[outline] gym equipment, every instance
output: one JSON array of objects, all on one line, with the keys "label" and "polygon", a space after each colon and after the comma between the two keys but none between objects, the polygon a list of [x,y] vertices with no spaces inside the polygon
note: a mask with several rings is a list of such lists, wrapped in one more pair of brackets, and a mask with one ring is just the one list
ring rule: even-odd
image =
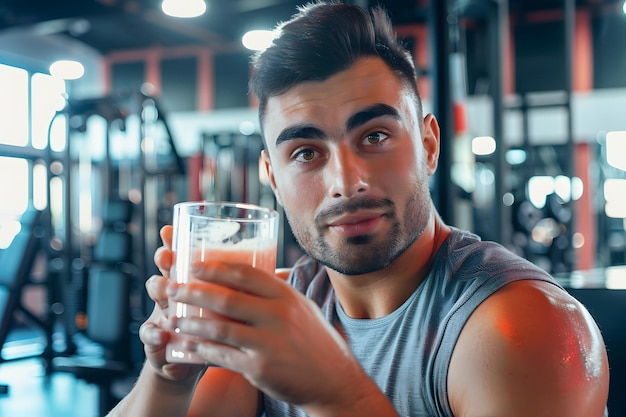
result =
[{"label": "gym equipment", "polygon": [[[41,241],[44,235],[44,230],[40,223],[42,212],[33,208],[28,208],[20,219],[21,228],[8,248],[0,251],[0,354],[14,321],[14,313],[19,311],[26,319],[44,330],[47,341],[47,346],[43,353],[46,357],[51,353],[50,349],[52,338],[52,330],[50,325],[32,312],[22,304],[22,295],[24,287],[33,284],[30,279],[36,257],[41,247]],[[8,387],[4,384],[0,389],[0,393],[8,393]],[[0,355],[0,362],[6,360]]]},{"label": "gym equipment", "polygon": [[97,386],[99,394],[99,415],[104,416],[119,400],[112,391],[114,382],[134,375],[135,369],[130,346],[131,329],[130,304],[132,281],[135,268],[132,264],[133,248],[133,241],[127,227],[132,218],[133,204],[126,200],[110,200],[105,203],[103,218],[103,228],[93,248],[92,262],[87,268],[86,320],[85,335],[91,341],[102,347],[102,355],[82,355],[79,348],[78,355],[53,358],[53,367],[55,371],[72,373],[78,378]]}]

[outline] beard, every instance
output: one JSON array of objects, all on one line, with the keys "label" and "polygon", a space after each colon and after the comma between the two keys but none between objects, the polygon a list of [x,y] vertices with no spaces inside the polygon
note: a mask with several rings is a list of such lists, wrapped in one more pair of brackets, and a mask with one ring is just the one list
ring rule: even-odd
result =
[{"label": "beard", "polygon": [[[305,253],[325,266],[344,275],[360,275],[384,269],[396,259],[422,235],[431,215],[432,208],[429,189],[427,181],[420,181],[405,203],[402,218],[400,218],[395,203],[389,199],[374,199],[366,197],[359,197],[336,204],[319,212],[316,216],[313,226],[308,230],[305,224],[286,211],[286,216],[297,242]],[[363,235],[342,239],[338,245],[334,246],[325,237],[325,233],[328,229],[324,226],[326,217],[348,212],[355,212],[361,209],[381,209],[385,209],[383,217],[392,223],[388,230],[383,236]]]}]

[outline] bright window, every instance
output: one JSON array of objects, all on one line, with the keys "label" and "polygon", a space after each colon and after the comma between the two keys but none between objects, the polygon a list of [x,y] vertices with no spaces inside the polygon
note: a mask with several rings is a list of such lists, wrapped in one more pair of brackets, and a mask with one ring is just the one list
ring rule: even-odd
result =
[{"label": "bright window", "polygon": [[32,145],[37,149],[44,149],[48,144],[48,138],[50,131],[50,125],[57,111],[62,110],[65,106],[65,83],[62,79],[55,78],[45,74],[37,73],[32,76]]},{"label": "bright window", "polygon": [[16,234],[20,231],[19,217],[26,209],[28,205],[29,191],[29,165],[27,161],[23,159],[6,157],[0,156],[0,195],[2,198],[0,201],[0,250],[8,247]]},{"label": "bright window", "polygon": [[29,164],[25,159],[6,157],[0,156],[0,196],[3,196],[0,205],[0,214],[11,216],[18,215],[24,212],[28,206],[29,196]]},{"label": "bright window", "polygon": [[28,146],[29,125],[28,120],[28,72],[22,69],[0,64],[0,144],[5,144],[19,146]]}]

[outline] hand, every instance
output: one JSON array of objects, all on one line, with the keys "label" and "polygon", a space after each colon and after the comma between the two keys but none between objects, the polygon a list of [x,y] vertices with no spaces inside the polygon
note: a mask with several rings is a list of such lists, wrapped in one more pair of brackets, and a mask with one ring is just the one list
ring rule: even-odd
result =
[{"label": "hand", "polygon": [[195,381],[200,373],[205,367],[196,365],[174,364],[167,363],[165,359],[166,345],[169,340],[170,334],[168,330],[168,300],[166,289],[169,279],[169,272],[172,262],[172,253],[171,249],[172,226],[164,226],[160,231],[164,246],[157,249],[154,256],[154,260],[162,275],[155,275],[149,278],[146,284],[147,293],[155,303],[153,312],[140,329],[139,334],[141,340],[144,344],[144,350],[148,361],[158,374],[171,381]]},{"label": "hand", "polygon": [[200,280],[187,284],[170,283],[167,290],[172,300],[192,304],[216,313],[204,318],[178,318],[174,324],[183,332],[200,338],[192,350],[210,363],[232,370],[241,374],[254,386],[272,396],[305,408],[332,404],[338,409],[349,408],[356,395],[351,392],[359,380],[369,379],[364,373],[345,342],[336,330],[330,326],[317,306],[278,277],[245,265],[234,265],[210,261],[197,266],[194,270],[194,277]]}]

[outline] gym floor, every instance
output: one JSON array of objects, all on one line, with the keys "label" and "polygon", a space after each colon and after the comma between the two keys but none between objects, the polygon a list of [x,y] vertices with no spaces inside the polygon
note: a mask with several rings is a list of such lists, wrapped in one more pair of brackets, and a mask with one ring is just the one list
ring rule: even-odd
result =
[{"label": "gym floor", "polygon": [[[0,385],[8,387],[8,392],[0,394],[0,416],[7,417],[98,417],[98,395],[96,387],[75,378],[70,374],[58,372],[46,375],[43,362],[39,357],[26,358],[31,355],[37,355],[42,349],[41,338],[26,332],[17,332],[11,334],[2,351],[3,356],[7,361],[0,363]],[[25,357],[25,359],[15,359]]]},{"label": "gym floor", "polygon": [[0,395],[0,415],[8,417],[97,417],[97,393],[96,388],[83,381],[77,380],[69,374],[55,373],[47,377],[40,360],[36,359],[26,359],[0,364],[0,384],[8,386],[8,393]]}]

